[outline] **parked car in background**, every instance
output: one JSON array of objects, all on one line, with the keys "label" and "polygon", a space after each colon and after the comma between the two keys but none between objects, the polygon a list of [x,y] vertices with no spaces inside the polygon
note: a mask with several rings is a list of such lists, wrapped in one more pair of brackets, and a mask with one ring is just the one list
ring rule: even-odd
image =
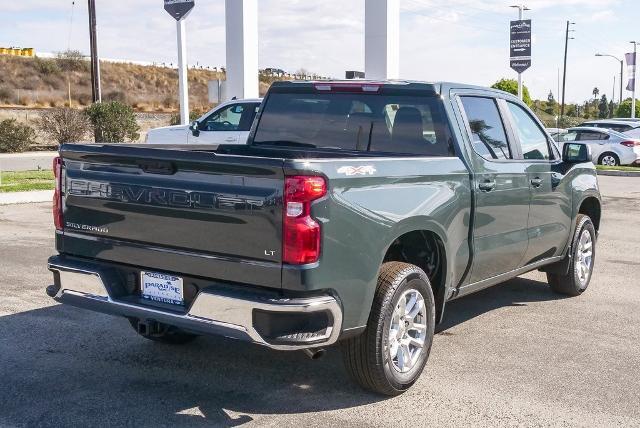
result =
[{"label": "parked car in background", "polygon": [[636,122],[640,123],[640,118],[611,118],[611,120],[621,121],[626,122]]},{"label": "parked car in background", "polygon": [[562,137],[567,134],[568,130],[563,128],[546,128],[547,133],[552,137],[554,141],[558,142],[562,142]]},{"label": "parked car in background", "polygon": [[602,119],[598,120],[588,121],[581,124],[578,126],[585,127],[590,127],[610,129],[620,132],[625,132],[630,130],[636,128],[640,127],[640,122],[637,122],[626,120]]},{"label": "parked car in background", "polygon": [[640,159],[640,139],[635,139],[625,134],[609,129],[593,127],[581,127],[569,128],[567,135],[566,133],[563,137],[563,142],[576,141],[589,145],[591,149],[593,161],[601,165],[613,166],[637,164]]},{"label": "parked car in background", "polygon": [[636,139],[640,139],[640,127],[636,128],[634,128],[628,131],[623,132],[623,134],[631,138]]},{"label": "parked car in background", "polygon": [[261,103],[261,99],[243,99],[241,100],[233,100],[219,105],[189,125],[179,125],[162,127],[150,130],[146,138],[146,142],[152,144],[245,144],[247,140],[251,126]]}]

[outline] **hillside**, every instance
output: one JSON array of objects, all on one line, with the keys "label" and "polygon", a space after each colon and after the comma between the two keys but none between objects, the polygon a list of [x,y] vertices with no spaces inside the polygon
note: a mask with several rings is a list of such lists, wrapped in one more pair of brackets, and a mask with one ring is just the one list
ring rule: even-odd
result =
[{"label": "hillside", "polygon": [[[63,59],[51,59],[16,57],[0,55],[0,107],[20,106],[42,108],[64,106],[68,101],[69,83],[71,90],[72,107],[83,107],[91,104],[90,67],[88,61],[73,58]],[[101,75],[103,100],[119,100],[131,105],[138,111],[174,112],[178,110],[178,70],[163,67],[116,63],[101,62]],[[209,108],[207,81],[224,78],[224,73],[200,69],[190,69],[188,74],[191,109],[202,110]],[[268,83],[261,81],[260,90],[263,94],[268,87]]]}]

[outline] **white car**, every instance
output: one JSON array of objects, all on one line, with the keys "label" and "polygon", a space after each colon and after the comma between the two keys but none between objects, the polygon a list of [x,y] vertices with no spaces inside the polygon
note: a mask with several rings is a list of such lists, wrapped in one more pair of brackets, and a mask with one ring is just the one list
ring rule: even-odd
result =
[{"label": "white car", "polygon": [[562,143],[570,141],[578,141],[586,144],[590,146],[594,163],[610,166],[638,164],[640,161],[640,141],[622,133],[610,129],[591,127],[584,127],[580,127],[570,128],[568,133],[562,137]]},{"label": "white car", "polygon": [[241,100],[232,100],[219,105],[189,125],[179,125],[156,128],[149,131],[145,141],[151,144],[246,144],[251,126],[261,103],[262,99],[243,99]]}]

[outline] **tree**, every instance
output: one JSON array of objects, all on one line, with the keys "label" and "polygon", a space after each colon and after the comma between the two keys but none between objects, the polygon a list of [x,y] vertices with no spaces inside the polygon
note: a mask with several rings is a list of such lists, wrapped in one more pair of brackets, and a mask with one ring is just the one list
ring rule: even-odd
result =
[{"label": "tree", "polygon": [[546,106],[545,112],[553,116],[556,112],[556,108],[557,104],[553,94],[552,91],[550,91],[547,98],[547,108]]},{"label": "tree", "polygon": [[607,99],[606,94],[603,94],[600,100],[598,107],[598,117],[602,119],[610,117],[609,116],[609,104]]},{"label": "tree", "polygon": [[598,99],[597,98],[600,92],[598,88],[596,87],[595,86],[592,92],[594,96],[594,99]]},{"label": "tree", "polygon": [[39,130],[60,144],[72,142],[77,142],[82,140],[87,136],[90,125],[87,115],[83,111],[69,108],[56,108],[44,112],[36,123]]},{"label": "tree", "polygon": [[[627,98],[617,108],[615,113],[617,117],[631,117],[631,99]],[[640,102],[636,99],[635,113],[635,117],[640,117]]]},{"label": "tree", "polygon": [[18,123],[16,119],[7,119],[0,122],[0,152],[12,153],[23,152],[29,149],[29,147],[35,144],[35,131],[27,125]]},{"label": "tree", "polygon": [[[492,85],[491,88],[498,89],[512,94],[517,96],[518,92],[518,84],[516,80],[503,78]],[[532,101],[527,87],[523,84],[523,100],[528,106],[532,106]]]},{"label": "tree", "polygon": [[133,109],[129,106],[116,101],[96,103],[87,108],[85,112],[89,119],[93,127],[96,138],[96,142],[103,143],[113,143],[135,141],[139,140],[139,127],[136,121]]}]

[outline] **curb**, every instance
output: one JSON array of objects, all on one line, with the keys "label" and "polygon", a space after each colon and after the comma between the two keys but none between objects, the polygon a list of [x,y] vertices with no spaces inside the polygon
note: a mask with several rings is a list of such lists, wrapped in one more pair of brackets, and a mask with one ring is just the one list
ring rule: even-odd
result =
[{"label": "curb", "polygon": [[597,174],[599,175],[608,176],[614,176],[635,177],[640,177],[640,171],[636,172],[637,171],[629,171],[607,170],[597,170]]},{"label": "curb", "polygon": [[0,193],[0,206],[4,205],[19,204],[35,203],[44,202],[52,202],[54,190],[45,190],[43,191],[36,191],[16,192]]}]

